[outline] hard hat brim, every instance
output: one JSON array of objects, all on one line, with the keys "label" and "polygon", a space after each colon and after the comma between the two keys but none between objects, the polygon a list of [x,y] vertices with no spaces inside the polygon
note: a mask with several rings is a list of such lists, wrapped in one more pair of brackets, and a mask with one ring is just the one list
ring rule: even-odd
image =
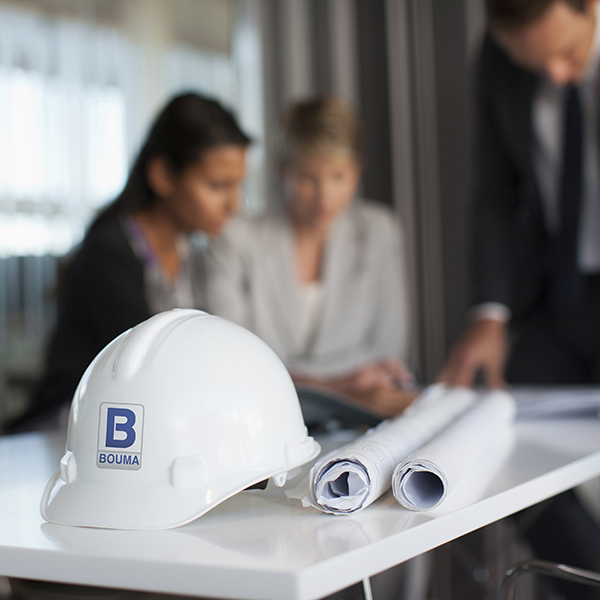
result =
[{"label": "hard hat brim", "polygon": [[209,486],[186,489],[178,489],[169,485],[158,485],[154,482],[140,483],[134,486],[123,486],[118,483],[101,482],[77,479],[67,484],[61,477],[61,469],[57,470],[49,480],[43,494],[40,509],[42,517],[53,524],[113,529],[154,530],[174,528],[193,521],[230,497],[259,482],[293,470],[316,458],[321,450],[319,444],[313,440],[313,449],[310,455],[295,463],[274,471],[240,472],[236,482],[232,484],[232,477],[224,478],[221,486],[214,482]]}]

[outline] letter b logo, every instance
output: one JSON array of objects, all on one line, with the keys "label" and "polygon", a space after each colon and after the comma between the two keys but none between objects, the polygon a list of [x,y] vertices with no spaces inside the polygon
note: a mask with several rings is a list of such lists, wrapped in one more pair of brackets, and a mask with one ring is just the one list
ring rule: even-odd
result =
[{"label": "letter b logo", "polygon": [[134,427],[136,420],[136,415],[132,410],[125,408],[108,407],[107,412],[106,441],[107,448],[130,448],[134,443],[136,438],[136,434]]}]

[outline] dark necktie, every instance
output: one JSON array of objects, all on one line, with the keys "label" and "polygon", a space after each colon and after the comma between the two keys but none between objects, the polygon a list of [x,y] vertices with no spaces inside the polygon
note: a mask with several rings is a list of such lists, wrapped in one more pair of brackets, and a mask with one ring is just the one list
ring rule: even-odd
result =
[{"label": "dark necktie", "polygon": [[565,91],[564,131],[563,136],[563,167],[560,187],[559,206],[559,229],[551,242],[551,258],[550,262],[551,274],[549,299],[552,307],[556,312],[562,313],[575,311],[582,306],[584,297],[583,279],[578,267],[578,243],[583,184],[583,117],[579,91],[577,87],[569,85]]}]

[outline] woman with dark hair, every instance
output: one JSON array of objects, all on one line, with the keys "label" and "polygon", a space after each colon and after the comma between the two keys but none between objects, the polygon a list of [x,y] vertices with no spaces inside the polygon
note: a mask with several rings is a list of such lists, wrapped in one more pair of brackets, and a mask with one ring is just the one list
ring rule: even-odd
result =
[{"label": "woman with dark hair", "polygon": [[55,425],[60,414],[68,404],[85,369],[101,349],[119,334],[156,313],[176,307],[200,308],[204,306],[202,255],[194,233],[202,232],[210,237],[218,235],[232,214],[238,211],[241,182],[245,174],[245,152],[250,140],[239,128],[232,115],[214,101],[190,93],[174,98],[157,118],[132,168],[124,190],[92,223],[83,241],[69,262],[59,303],[58,323],[49,347],[44,378],[35,394],[31,410],[10,429],[22,429],[37,420],[38,424]]}]

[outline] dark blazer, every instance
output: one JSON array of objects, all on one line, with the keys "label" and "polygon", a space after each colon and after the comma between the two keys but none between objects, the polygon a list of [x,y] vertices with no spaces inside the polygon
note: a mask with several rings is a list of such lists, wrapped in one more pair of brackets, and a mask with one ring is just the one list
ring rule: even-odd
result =
[{"label": "dark blazer", "polygon": [[516,320],[526,318],[543,300],[547,267],[548,240],[540,196],[534,172],[533,151],[532,101],[539,81],[538,77],[514,64],[500,47],[488,36],[484,41],[477,65],[475,103],[476,115],[473,166],[472,206],[471,220],[472,230],[473,304],[493,301],[507,304]]},{"label": "dark blazer", "polygon": [[36,391],[29,412],[9,428],[15,430],[25,427],[34,419],[42,419],[70,401],[80,379],[90,362],[116,336],[151,316],[146,298],[143,265],[134,252],[117,215],[112,214],[92,227],[73,256],[68,259],[64,283],[59,293],[57,325],[51,340],[45,367],[45,374]]}]

